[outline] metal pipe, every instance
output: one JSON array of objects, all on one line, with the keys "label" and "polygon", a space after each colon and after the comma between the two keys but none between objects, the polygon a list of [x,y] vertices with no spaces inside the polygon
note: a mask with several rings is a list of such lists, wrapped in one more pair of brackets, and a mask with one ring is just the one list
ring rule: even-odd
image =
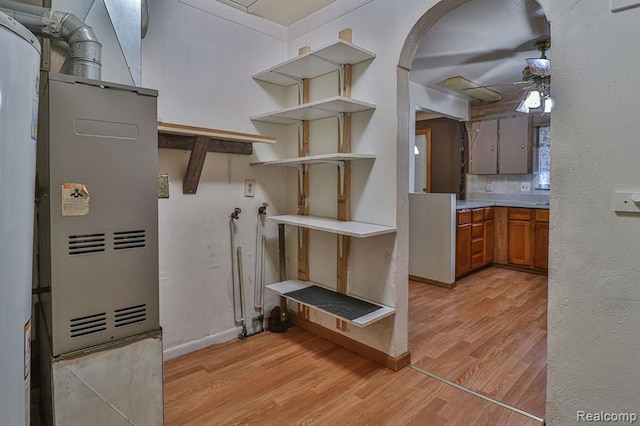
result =
[{"label": "metal pipe", "polygon": [[93,29],[73,14],[6,0],[0,0],[0,11],[8,15],[26,27],[35,34],[47,38],[61,40],[67,43],[69,47],[69,52],[63,67],[63,72],[73,75],[99,80],[101,79],[101,50],[102,46],[95,35]]},{"label": "metal pipe", "polygon": [[240,246],[237,250],[238,280],[240,301],[241,317],[242,330],[239,336],[240,340],[248,337],[245,318],[245,307],[244,284],[243,276],[242,255],[242,250]]}]

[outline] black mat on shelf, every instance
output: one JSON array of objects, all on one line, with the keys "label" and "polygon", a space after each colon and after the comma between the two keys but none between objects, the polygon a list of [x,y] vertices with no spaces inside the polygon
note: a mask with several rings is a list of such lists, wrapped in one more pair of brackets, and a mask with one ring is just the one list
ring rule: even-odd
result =
[{"label": "black mat on shelf", "polygon": [[286,296],[305,304],[314,306],[325,311],[346,319],[352,320],[373,312],[381,308],[380,306],[364,301],[339,293],[316,286],[311,286],[306,288],[285,293]]}]

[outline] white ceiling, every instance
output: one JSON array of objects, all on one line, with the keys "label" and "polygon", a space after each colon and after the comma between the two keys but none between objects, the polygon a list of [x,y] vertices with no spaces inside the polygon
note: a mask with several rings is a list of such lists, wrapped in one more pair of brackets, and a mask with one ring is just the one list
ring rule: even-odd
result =
[{"label": "white ceiling", "polygon": [[280,24],[284,26],[288,26],[337,0],[217,0],[223,3],[229,5],[253,15],[259,16]]},{"label": "white ceiling", "polygon": [[[462,76],[481,85],[489,85],[519,81],[522,77],[522,70],[526,65],[526,58],[540,57],[540,52],[534,48],[534,41],[549,37],[549,25],[540,6],[533,0],[474,0],[453,10],[433,25],[418,47],[411,70],[410,79],[419,84],[459,96],[461,95],[448,89],[440,84],[445,79],[456,76]],[[502,85],[489,88],[501,93],[504,98],[523,86]],[[552,49],[547,52],[547,57],[552,58]]]},{"label": "white ceiling", "polygon": [[[522,70],[526,65],[526,58],[540,58],[540,52],[534,48],[534,41],[549,37],[549,25],[539,4],[534,0],[472,0],[450,12],[433,25],[418,47],[412,67],[410,79],[416,83],[460,97],[465,97],[443,86],[441,82],[450,77],[462,76],[483,86],[519,81],[522,77]],[[338,0],[217,0],[222,3],[281,24],[288,26]],[[489,88],[502,94],[503,100],[523,86],[501,85]],[[552,49],[546,55],[552,60]],[[479,101],[466,97],[475,103]]]}]

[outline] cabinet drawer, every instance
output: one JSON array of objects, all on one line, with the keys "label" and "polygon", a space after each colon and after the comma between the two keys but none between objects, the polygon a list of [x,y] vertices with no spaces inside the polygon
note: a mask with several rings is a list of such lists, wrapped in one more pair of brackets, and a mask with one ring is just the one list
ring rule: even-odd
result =
[{"label": "cabinet drawer", "polygon": [[487,220],[494,219],[494,207],[485,207],[484,210],[484,220]]},{"label": "cabinet drawer", "polygon": [[473,239],[471,243],[471,251],[472,255],[480,254],[483,255],[484,251],[484,240],[482,239]]},{"label": "cabinet drawer", "polygon": [[535,212],[535,220],[538,222],[543,222],[548,223],[549,221],[549,210],[543,209],[536,209]]},{"label": "cabinet drawer", "polygon": [[480,209],[473,209],[472,212],[472,222],[475,223],[482,222],[484,219],[484,209],[482,208],[478,208]]},{"label": "cabinet drawer", "polygon": [[473,223],[472,226],[472,238],[482,238],[484,235],[484,223]]},{"label": "cabinet drawer", "polygon": [[465,209],[464,209],[456,211],[458,216],[457,221],[458,225],[460,225],[467,224],[471,222],[471,210]]},{"label": "cabinet drawer", "polygon": [[483,253],[479,253],[481,254],[476,254],[472,256],[471,261],[471,266],[472,270],[476,269],[480,267],[484,266],[484,258]]},{"label": "cabinet drawer", "polygon": [[532,209],[524,208],[509,208],[508,218],[511,220],[531,220]]}]

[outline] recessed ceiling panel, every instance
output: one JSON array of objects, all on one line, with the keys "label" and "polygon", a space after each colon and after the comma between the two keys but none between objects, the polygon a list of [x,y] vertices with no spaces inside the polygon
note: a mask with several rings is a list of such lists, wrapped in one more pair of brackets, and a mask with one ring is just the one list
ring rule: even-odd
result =
[{"label": "recessed ceiling panel", "polygon": [[285,26],[288,26],[326,6],[334,2],[336,0],[217,0],[223,3],[232,6],[254,15],[259,16]]}]

